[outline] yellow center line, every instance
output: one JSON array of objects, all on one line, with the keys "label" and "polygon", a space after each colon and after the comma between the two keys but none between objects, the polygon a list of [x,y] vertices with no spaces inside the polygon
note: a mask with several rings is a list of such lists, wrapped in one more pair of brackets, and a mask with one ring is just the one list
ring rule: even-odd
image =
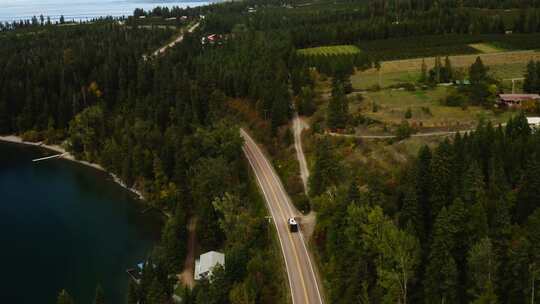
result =
[{"label": "yellow center line", "polygon": [[[296,262],[298,266],[298,271],[300,276],[302,287],[306,301],[306,303],[309,303],[309,299],[303,274],[297,250],[291,235],[291,233],[287,233],[290,242],[294,253],[294,257]],[[265,179],[269,186],[270,190],[276,201],[277,206],[280,212],[282,217],[286,214],[284,213],[278,198],[275,192],[274,187],[271,186],[271,181],[270,183],[269,178],[264,171],[269,171],[263,169],[263,166],[259,163],[259,166],[262,170],[263,175]],[[257,154],[261,154],[263,153],[257,150]],[[257,158],[256,156],[254,161],[259,162]],[[271,175],[273,173],[272,170],[269,170]],[[257,148],[254,148],[258,150],[258,147],[254,146]],[[264,165],[268,166],[267,164]],[[285,218],[286,220],[286,215]]]}]

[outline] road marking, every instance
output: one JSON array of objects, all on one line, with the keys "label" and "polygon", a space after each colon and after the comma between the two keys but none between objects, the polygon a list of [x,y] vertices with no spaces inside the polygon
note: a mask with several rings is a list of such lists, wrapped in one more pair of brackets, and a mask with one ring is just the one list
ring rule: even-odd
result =
[{"label": "road marking", "polygon": [[268,207],[270,213],[273,217],[274,226],[275,226],[278,237],[280,244],[287,271],[287,275],[291,292],[292,303],[295,304],[295,300],[292,291],[293,291],[291,274],[289,265],[288,264],[285,251],[279,230],[278,225],[277,227],[276,217],[270,205],[268,197],[269,197],[264,189],[264,187],[258,175],[255,171],[255,165],[247,154],[249,154],[249,147],[245,146],[243,149],[247,157],[248,161],[251,165],[260,188],[264,195],[266,203]]},{"label": "road marking", "polygon": [[[292,210],[292,205],[285,191],[280,179],[278,179],[276,174],[273,168],[269,163],[267,159],[262,152],[258,152],[263,156],[262,159],[268,168],[270,168],[272,178],[276,182],[280,189],[282,194],[284,195],[284,199],[291,215],[298,214]],[[316,286],[317,294],[320,303],[323,303],[321,294],[319,289],[318,282],[311,260],[309,253],[305,244],[305,240],[300,230],[300,236],[302,240],[302,244],[306,253],[312,276]],[[242,131],[249,140],[256,147],[260,150],[258,146],[253,140],[246,132],[242,130]],[[290,233],[289,236],[290,238]]]},{"label": "road marking", "polygon": [[[249,140],[253,145],[253,152],[250,148],[248,143],[247,147],[248,149],[254,157],[254,162],[258,162],[259,158],[255,157],[255,154],[259,154],[262,158],[264,160],[263,164],[258,164],[258,166],[261,170],[261,172],[269,187],[269,189],[273,196],[275,200],[275,204],[279,210],[282,217],[287,218],[286,214],[281,207],[280,200],[277,196],[271,181],[273,179],[275,183],[275,177],[274,173],[272,169],[266,161],[266,159],[262,153],[259,148],[248,135]],[[291,233],[287,233],[291,245],[293,250],[295,260],[298,266],[298,273],[300,276],[303,292],[307,303],[309,303],[309,299],[300,261],[296,247],[292,238]],[[266,171],[270,171],[270,179]],[[294,297],[291,292],[292,299],[294,303]],[[282,190],[279,183],[276,185]],[[285,256],[284,248],[282,250]],[[250,160],[250,164],[254,165]],[[266,165],[266,169],[265,171],[264,165]],[[269,199],[268,204],[270,205]],[[291,290],[292,292],[292,285]],[[279,229],[278,232],[279,235]]]}]

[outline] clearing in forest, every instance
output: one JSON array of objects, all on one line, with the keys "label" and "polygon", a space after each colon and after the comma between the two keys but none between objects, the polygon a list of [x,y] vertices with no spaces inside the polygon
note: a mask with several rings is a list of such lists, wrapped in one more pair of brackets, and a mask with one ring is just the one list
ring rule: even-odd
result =
[{"label": "clearing in forest", "polygon": [[360,53],[360,49],[353,45],[337,45],[335,46],[323,46],[310,48],[300,49],[298,50],[298,54],[305,56],[330,56],[351,55],[355,55]]}]

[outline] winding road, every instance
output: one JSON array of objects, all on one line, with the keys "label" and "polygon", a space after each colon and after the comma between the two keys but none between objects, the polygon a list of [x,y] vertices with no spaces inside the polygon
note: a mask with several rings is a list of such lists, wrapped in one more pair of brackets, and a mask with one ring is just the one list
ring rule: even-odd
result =
[{"label": "winding road", "polygon": [[243,151],[253,170],[259,186],[262,192],[276,228],[286,267],[289,285],[291,290],[292,304],[323,304],[323,300],[320,292],[319,283],[316,275],[315,266],[306,247],[305,240],[301,231],[294,233],[289,232],[287,218],[299,216],[300,213],[295,209],[279,178],[270,163],[254,140],[242,129],[241,134],[245,141]]}]

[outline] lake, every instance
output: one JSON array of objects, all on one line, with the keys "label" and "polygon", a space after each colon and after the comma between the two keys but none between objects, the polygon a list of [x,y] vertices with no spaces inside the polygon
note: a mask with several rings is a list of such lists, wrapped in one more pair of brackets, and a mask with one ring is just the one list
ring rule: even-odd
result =
[{"label": "lake", "polygon": [[2,272],[0,279],[0,303],[55,303],[58,292],[64,288],[73,296],[78,304],[91,304],[98,281],[104,287],[107,303],[125,303],[128,280],[125,270],[144,260],[159,239],[162,219],[156,214],[142,213],[144,206],[129,192],[113,182],[106,173],[65,160],[55,159],[32,164],[31,159],[49,154],[35,147],[0,143],[0,238],[1,242],[0,259]]},{"label": "lake", "polygon": [[183,7],[192,7],[207,4],[207,1],[193,1],[189,2],[170,0],[103,0],[72,0],[68,1],[64,0],[0,0],[0,22],[31,19],[34,16],[42,15],[51,17],[52,20],[58,20],[62,14],[66,20],[86,20],[101,16],[125,16],[132,15],[135,8],[151,9],[157,6],[168,7],[176,6]]}]

